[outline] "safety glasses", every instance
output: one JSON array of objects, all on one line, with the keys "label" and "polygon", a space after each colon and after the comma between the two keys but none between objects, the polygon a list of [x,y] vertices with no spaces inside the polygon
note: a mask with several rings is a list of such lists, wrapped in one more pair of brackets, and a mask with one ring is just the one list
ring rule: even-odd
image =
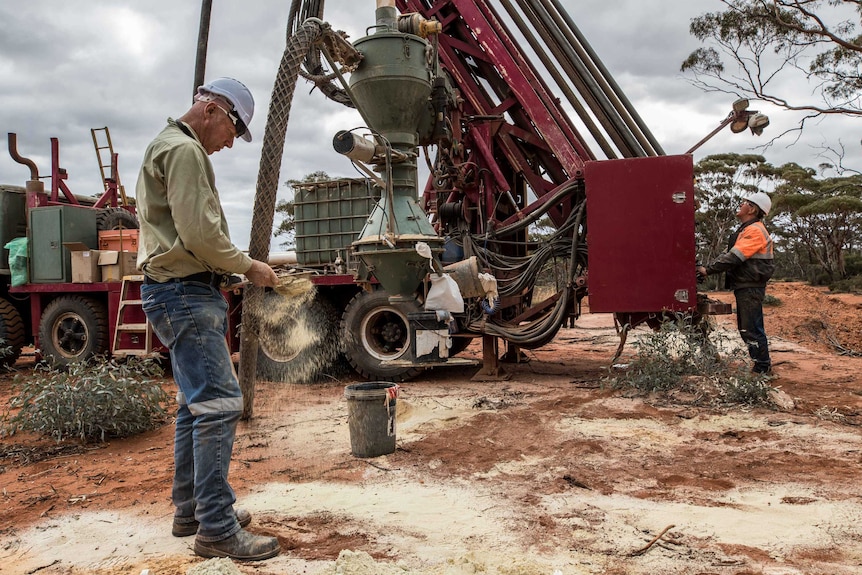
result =
[{"label": "safety glasses", "polygon": [[247,131],[247,127],[240,117],[236,114],[235,110],[226,110],[217,104],[215,105],[226,114],[233,124],[235,129],[236,138],[242,137]]}]

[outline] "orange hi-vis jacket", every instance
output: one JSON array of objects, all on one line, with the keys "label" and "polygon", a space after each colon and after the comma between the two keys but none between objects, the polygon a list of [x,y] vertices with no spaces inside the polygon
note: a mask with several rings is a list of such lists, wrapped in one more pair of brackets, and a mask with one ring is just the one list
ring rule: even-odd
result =
[{"label": "orange hi-vis jacket", "polygon": [[773,241],[761,220],[753,220],[743,224],[730,236],[728,244],[728,251],[720,256],[706,267],[708,274],[725,272],[725,289],[736,289],[750,287],[764,287],[774,272],[773,249]]}]

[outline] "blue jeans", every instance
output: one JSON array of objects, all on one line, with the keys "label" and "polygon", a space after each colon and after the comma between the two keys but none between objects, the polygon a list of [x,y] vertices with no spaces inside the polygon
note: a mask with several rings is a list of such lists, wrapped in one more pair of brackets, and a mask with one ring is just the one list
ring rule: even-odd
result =
[{"label": "blue jeans", "polygon": [[174,519],[180,523],[199,521],[197,537],[202,541],[212,542],[228,538],[240,530],[233,508],[235,494],[228,482],[228,473],[238,421],[242,412],[242,396],[227,344],[227,303],[218,289],[203,283],[172,281],[161,284],[143,284],[141,290],[144,311],[160,341],[169,349],[174,379],[179,387],[174,453],[175,466],[172,499],[176,509]]},{"label": "blue jeans", "polygon": [[741,288],[734,290],[737,306],[737,324],[740,335],[747,346],[749,354],[754,362],[752,370],[758,373],[765,373],[771,369],[771,361],[769,353],[767,337],[765,332],[762,305],[765,295],[765,288],[750,287],[752,288]]}]

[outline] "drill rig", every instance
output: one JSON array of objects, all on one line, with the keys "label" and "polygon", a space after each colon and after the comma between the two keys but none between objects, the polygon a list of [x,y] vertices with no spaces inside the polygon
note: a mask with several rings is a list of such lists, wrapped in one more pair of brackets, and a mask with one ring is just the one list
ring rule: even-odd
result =
[{"label": "drill rig", "polygon": [[[691,155],[666,155],[558,0],[377,0],[374,25],[352,44],[322,23],[322,2],[294,0],[289,27],[296,38],[310,26],[323,33],[302,56],[302,75],[333,101],[356,108],[365,125],[335,133],[333,146],[369,177],[300,184],[294,188],[298,270],[309,272],[318,290],[314,302],[268,338],[290,339],[294,322],[313,324],[321,333],[316,345],[285,356],[271,353],[264,338],[258,359],[291,380],[314,378],[306,369],[310,356],[321,371],[343,354],[358,373],[368,379],[403,381],[432,366],[460,364],[458,356],[476,337],[483,339],[482,375],[498,375],[501,361],[522,359],[522,349],[539,349],[580,316],[582,300],[588,296],[589,311],[614,313],[623,336],[633,325],[657,323],[669,313],[716,313],[697,297],[695,273],[693,161]],[[436,280],[446,275],[456,281],[463,305],[446,310],[428,309],[427,300]],[[556,276],[550,290],[537,290],[537,279],[549,270]],[[424,183],[419,180],[420,164],[429,173]],[[530,236],[538,226],[545,232],[539,240]]]}]

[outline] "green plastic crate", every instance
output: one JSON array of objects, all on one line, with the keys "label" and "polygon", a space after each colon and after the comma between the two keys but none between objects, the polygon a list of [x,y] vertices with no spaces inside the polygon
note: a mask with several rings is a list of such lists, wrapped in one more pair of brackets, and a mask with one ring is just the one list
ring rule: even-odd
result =
[{"label": "green plastic crate", "polygon": [[379,190],[367,179],[339,179],[303,184],[295,186],[294,215],[295,220],[297,260],[300,265],[314,267],[322,267],[333,264],[339,255],[346,261],[349,247],[358,237],[379,197]]}]

